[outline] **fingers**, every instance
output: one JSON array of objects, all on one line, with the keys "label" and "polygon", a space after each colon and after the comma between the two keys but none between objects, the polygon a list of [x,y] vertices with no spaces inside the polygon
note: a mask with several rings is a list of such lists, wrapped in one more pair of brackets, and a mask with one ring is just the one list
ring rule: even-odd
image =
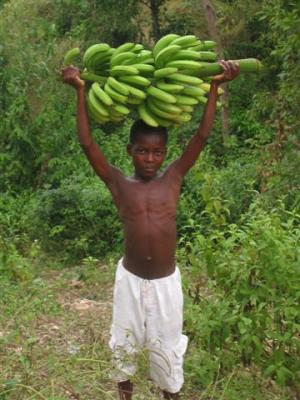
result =
[{"label": "fingers", "polygon": [[238,63],[231,60],[225,61],[227,60],[222,60],[218,63],[222,66],[223,70],[223,75],[225,80],[231,80],[235,78],[240,72],[240,68]]},{"label": "fingers", "polygon": [[65,80],[73,80],[80,76],[80,70],[72,65],[64,67],[60,70],[60,74],[64,81]]}]

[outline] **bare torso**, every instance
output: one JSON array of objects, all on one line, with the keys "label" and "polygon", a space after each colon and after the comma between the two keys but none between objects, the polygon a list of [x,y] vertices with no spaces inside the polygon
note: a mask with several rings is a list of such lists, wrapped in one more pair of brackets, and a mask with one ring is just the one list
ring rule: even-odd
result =
[{"label": "bare torso", "polygon": [[176,208],[179,196],[182,179],[174,168],[168,168],[165,172],[148,181],[143,181],[136,178],[128,178],[119,173],[114,188],[110,188],[123,225],[125,246],[124,265],[127,270],[145,279],[155,279],[170,275],[174,271],[175,267],[176,235]]}]

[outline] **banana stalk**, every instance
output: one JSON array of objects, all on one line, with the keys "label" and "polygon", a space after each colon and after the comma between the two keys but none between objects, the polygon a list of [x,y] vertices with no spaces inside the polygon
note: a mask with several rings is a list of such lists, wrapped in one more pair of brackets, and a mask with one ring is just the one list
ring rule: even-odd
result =
[{"label": "banana stalk", "polygon": [[[258,59],[253,58],[249,58],[247,59],[231,60],[234,62],[239,64],[240,68],[240,72],[243,73],[257,72],[261,71],[263,67],[261,63]],[[211,76],[217,75],[223,72],[223,70],[222,66],[218,63],[206,63],[202,62],[201,68],[199,68],[199,71],[197,75],[200,77]]]}]

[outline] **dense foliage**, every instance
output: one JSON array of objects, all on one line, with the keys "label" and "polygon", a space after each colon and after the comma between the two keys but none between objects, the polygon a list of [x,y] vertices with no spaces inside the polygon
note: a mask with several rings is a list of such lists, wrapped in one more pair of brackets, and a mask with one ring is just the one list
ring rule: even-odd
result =
[{"label": "dense foliage", "polygon": [[[214,2],[220,31],[225,45],[227,58],[258,57],[266,67],[260,76],[246,75],[240,77],[230,85],[230,112],[231,136],[223,142],[219,116],[216,122],[213,135],[200,159],[185,180],[178,212],[178,257],[184,270],[187,299],[186,327],[196,351],[187,366],[194,381],[205,386],[220,373],[225,373],[239,362],[249,365],[254,362],[280,385],[288,385],[299,391],[300,364],[299,254],[299,182],[300,30],[300,4],[294,1],[266,0],[259,2],[218,0]],[[0,1],[0,171],[0,271],[3,278],[15,283],[25,284],[37,274],[33,260],[40,254],[49,254],[68,264],[90,256],[100,258],[112,254],[116,256],[122,253],[122,232],[119,220],[108,191],[91,170],[76,140],[75,99],[73,90],[62,85],[59,72],[65,51],[76,44],[85,49],[91,42],[104,41],[116,45],[130,40],[150,45],[158,32],[194,33],[207,39],[207,29],[197,1],[176,2],[166,1],[159,2],[155,13],[144,2],[128,1],[125,8],[122,1],[89,0],[63,1],[37,0]],[[125,151],[131,119],[123,125],[92,126],[94,135],[109,160],[129,174],[133,170]],[[200,105],[192,121],[179,130],[175,128],[170,131],[168,162],[179,154],[199,122],[203,110]]]}]

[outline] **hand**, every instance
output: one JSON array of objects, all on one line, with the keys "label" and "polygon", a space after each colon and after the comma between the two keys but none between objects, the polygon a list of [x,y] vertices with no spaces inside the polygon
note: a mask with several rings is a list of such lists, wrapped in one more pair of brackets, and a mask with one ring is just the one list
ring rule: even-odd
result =
[{"label": "hand", "polygon": [[215,76],[213,78],[213,82],[218,83],[216,84],[221,84],[225,82],[230,81],[237,77],[238,76],[240,72],[240,68],[238,64],[238,63],[235,62],[230,60],[229,61],[221,60],[219,63],[223,69],[223,73]]},{"label": "hand", "polygon": [[80,70],[77,68],[73,66],[70,66],[66,67],[61,70],[61,74],[63,79],[63,82],[72,86],[76,89],[78,89],[85,86],[85,84],[84,80],[80,79]]}]

